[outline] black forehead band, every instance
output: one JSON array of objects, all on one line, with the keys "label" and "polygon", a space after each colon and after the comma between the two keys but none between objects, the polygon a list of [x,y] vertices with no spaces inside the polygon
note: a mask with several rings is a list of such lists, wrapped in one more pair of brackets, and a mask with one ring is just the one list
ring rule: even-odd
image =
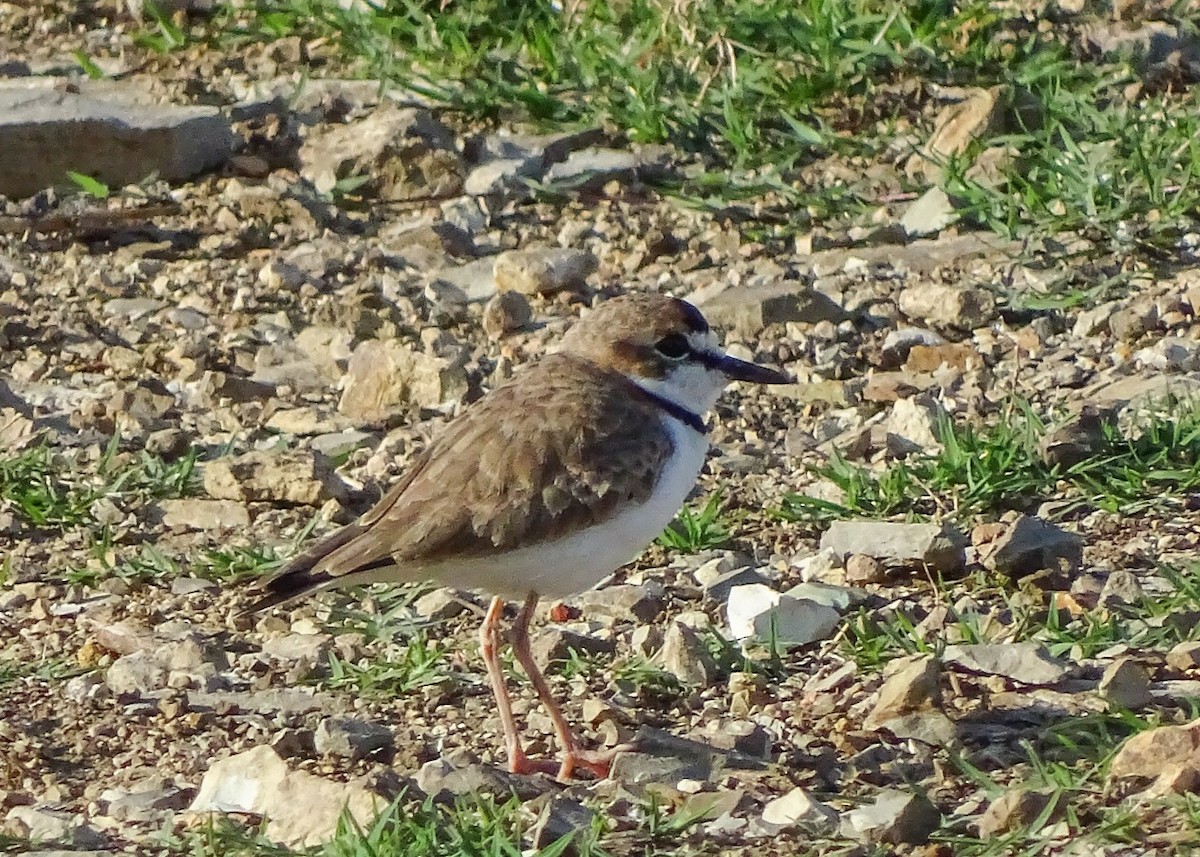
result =
[{"label": "black forehead band", "polygon": [[685,321],[693,332],[706,333],[709,331],[709,326],[701,312],[688,302],[680,300],[679,304],[683,314]]}]

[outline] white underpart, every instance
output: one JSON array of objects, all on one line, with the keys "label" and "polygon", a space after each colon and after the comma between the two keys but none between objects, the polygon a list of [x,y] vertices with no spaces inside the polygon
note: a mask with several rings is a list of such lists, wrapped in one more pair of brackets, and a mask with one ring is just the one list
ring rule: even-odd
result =
[{"label": "white underpart", "polygon": [[633,560],[669,524],[695,485],[708,448],[706,436],[665,413],[661,417],[674,445],[674,452],[648,501],[619,511],[602,524],[569,536],[501,554],[419,568],[388,569],[373,574],[373,580],[390,580],[431,578],[446,586],[462,589],[479,589],[514,600],[523,598],[533,591],[544,597],[561,598],[594,588],[624,564]]}]

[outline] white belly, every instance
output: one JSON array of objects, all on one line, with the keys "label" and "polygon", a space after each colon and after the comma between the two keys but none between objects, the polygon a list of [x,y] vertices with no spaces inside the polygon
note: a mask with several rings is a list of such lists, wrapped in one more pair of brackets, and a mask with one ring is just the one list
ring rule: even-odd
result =
[{"label": "white belly", "polygon": [[708,448],[707,437],[665,414],[662,420],[671,433],[675,450],[653,493],[646,502],[616,513],[601,525],[552,541],[490,557],[482,557],[421,569],[421,574],[448,586],[461,589],[479,589],[511,599],[522,599],[532,592],[544,597],[561,598],[593,588],[624,564],[636,558],[672,520],[695,485]]}]

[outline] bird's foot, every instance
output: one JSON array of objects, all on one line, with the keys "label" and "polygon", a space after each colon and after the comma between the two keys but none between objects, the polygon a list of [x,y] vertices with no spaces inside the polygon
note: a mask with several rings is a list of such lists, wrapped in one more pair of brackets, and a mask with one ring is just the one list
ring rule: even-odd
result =
[{"label": "bird's foot", "polygon": [[589,772],[597,779],[605,779],[609,776],[613,762],[619,753],[633,751],[636,746],[632,743],[625,743],[606,750],[586,750],[576,747],[569,747],[563,755],[556,778],[563,783],[570,779],[576,768],[581,768]]},{"label": "bird's foot", "polygon": [[550,759],[531,759],[522,751],[510,755],[508,768],[510,773],[525,775],[540,773],[554,775],[557,780],[564,783],[570,781],[577,769],[585,770],[597,779],[604,779],[608,777],[614,760],[618,753],[635,750],[635,744],[627,743],[605,750],[587,750],[576,747],[569,748],[562,756],[561,761]]}]

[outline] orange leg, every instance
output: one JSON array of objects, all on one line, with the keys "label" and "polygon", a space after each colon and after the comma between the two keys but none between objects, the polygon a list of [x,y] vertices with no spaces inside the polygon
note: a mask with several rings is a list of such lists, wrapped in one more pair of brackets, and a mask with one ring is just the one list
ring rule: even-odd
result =
[{"label": "orange leg", "polygon": [[533,684],[538,695],[550,715],[563,755],[557,776],[559,781],[568,781],[576,767],[584,767],[600,778],[607,777],[614,754],[629,747],[620,747],[604,752],[589,752],[581,749],[566,719],[563,715],[542,673],[535,662],[530,649],[529,627],[538,599],[537,594],[531,593],[520,610],[513,627],[512,640],[514,655]]},{"label": "orange leg", "polygon": [[503,674],[498,651],[499,630],[498,625],[503,613],[504,600],[494,596],[480,629],[480,647],[501,719],[509,761],[509,770],[514,773],[528,773],[529,763],[522,747],[512,711],[511,702]]}]

